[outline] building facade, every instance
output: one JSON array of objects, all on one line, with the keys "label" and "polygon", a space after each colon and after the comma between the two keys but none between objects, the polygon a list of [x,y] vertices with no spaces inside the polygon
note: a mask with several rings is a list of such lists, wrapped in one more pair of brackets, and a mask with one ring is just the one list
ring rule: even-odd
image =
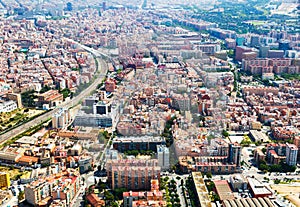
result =
[{"label": "building facade", "polygon": [[8,101],[0,100],[0,112],[10,112],[18,108],[17,104],[15,104],[17,103],[11,100]]},{"label": "building facade", "polygon": [[68,109],[62,108],[60,108],[58,112],[53,115],[52,120],[52,127],[55,128],[65,128],[68,124],[71,118],[70,119],[70,114]]},{"label": "building facade", "polygon": [[157,153],[158,165],[162,168],[160,169],[165,170],[169,169],[170,165],[169,158],[169,148],[168,148],[164,145],[157,145]]},{"label": "building facade", "polygon": [[108,179],[109,184],[112,189],[121,188],[126,188],[129,190],[150,190],[151,184],[151,179],[160,179],[161,167],[158,166],[158,160],[154,159],[148,160],[136,160],[125,159],[121,160],[110,160],[106,163],[106,167]]},{"label": "building facade", "polygon": [[293,166],[297,164],[297,163],[298,147],[296,145],[287,143],[286,146],[286,163],[291,166]]}]

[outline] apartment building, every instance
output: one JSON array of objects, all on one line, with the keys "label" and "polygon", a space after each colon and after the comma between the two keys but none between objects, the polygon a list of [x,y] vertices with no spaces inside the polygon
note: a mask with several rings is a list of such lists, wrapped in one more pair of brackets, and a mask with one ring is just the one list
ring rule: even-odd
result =
[{"label": "apartment building", "polygon": [[4,113],[13,111],[14,110],[18,108],[17,103],[11,100],[7,101],[3,100],[0,100],[0,112],[4,112]]},{"label": "apartment building", "polygon": [[160,179],[161,167],[158,166],[158,160],[154,159],[147,160],[125,159],[122,160],[110,160],[106,163],[106,167],[108,179],[109,184],[112,189],[119,188],[126,188],[129,190],[150,190],[151,186],[151,179]]},{"label": "apartment building", "polygon": [[162,168],[160,169],[165,170],[169,169],[170,165],[170,160],[169,162],[170,156],[169,148],[168,148],[164,145],[157,145],[157,153],[158,165]]},{"label": "apartment building", "polygon": [[126,207],[145,206],[154,206],[165,207],[167,204],[163,197],[163,192],[159,191],[159,181],[157,180],[151,180],[151,190],[149,191],[132,192],[134,191],[124,192],[123,195],[123,206]]},{"label": "apartment building", "polygon": [[157,150],[157,146],[164,144],[165,144],[165,142],[164,138],[157,136],[158,137],[144,136],[128,136],[124,137],[118,137],[114,139],[112,144],[113,148],[119,151],[119,152],[123,152],[129,150],[151,150],[155,152]]},{"label": "apartment building", "polygon": [[267,162],[271,164],[278,164],[282,161],[286,160],[286,145],[284,144],[276,144],[270,143],[272,144],[268,144],[266,148],[267,149],[266,154]]},{"label": "apartment building", "polygon": [[34,181],[29,184],[24,188],[25,194],[25,198],[27,202],[35,206],[46,206],[51,204],[52,200],[60,200],[66,203],[69,207],[71,202],[80,188],[80,179],[79,172],[73,169],[67,169],[66,171],[60,172],[56,174],[50,175],[48,177],[37,179],[39,180]]},{"label": "apartment building", "polygon": [[240,167],[241,161],[241,146],[237,143],[231,143],[229,144],[228,161],[229,163],[233,163],[234,164],[238,167]]},{"label": "apartment building", "polygon": [[54,114],[52,118],[52,127],[57,129],[60,128],[64,128],[68,125],[71,118],[70,115],[69,110],[64,108],[60,108],[59,111]]},{"label": "apartment building", "polygon": [[270,93],[272,93],[274,95],[278,95],[279,91],[279,89],[275,87],[257,87],[251,86],[247,86],[242,88],[242,93],[247,96],[249,95],[253,95],[253,94],[261,96],[264,96]]},{"label": "apartment building", "polygon": [[286,163],[291,166],[293,166],[297,164],[297,163],[298,147],[296,145],[287,143],[286,146]]},{"label": "apartment building", "polygon": [[272,73],[279,74],[283,73],[296,74],[300,72],[300,70],[299,66],[295,65],[293,59],[283,58],[256,58],[254,59],[244,59],[242,63],[242,69],[247,72],[249,72],[253,74],[261,75],[265,73]]}]

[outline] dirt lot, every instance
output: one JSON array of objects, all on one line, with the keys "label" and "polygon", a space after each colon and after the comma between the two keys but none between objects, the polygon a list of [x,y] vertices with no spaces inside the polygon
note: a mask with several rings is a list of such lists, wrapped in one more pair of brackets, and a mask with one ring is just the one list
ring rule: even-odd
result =
[{"label": "dirt lot", "polygon": [[294,205],[299,206],[300,206],[300,201],[299,197],[300,191],[300,186],[282,185],[271,185],[271,187],[272,189],[277,191],[277,193],[282,194],[284,197],[285,195],[287,199],[291,201]]}]

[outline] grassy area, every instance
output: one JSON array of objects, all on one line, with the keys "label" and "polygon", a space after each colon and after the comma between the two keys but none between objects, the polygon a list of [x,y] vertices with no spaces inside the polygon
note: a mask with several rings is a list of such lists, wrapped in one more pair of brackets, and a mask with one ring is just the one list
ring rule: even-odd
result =
[{"label": "grassy area", "polygon": [[15,127],[27,122],[40,115],[46,112],[47,111],[41,110],[32,109],[28,109],[22,108],[24,109],[17,109],[11,112],[1,112],[0,115],[0,134],[6,133],[8,131]]},{"label": "grassy area", "polygon": [[282,78],[289,80],[300,80],[300,74],[288,74],[284,73],[280,75]]},{"label": "grassy area", "polygon": [[244,135],[244,139],[242,140],[241,144],[243,147],[250,146],[248,145],[252,144],[252,142],[249,136],[248,135]]}]

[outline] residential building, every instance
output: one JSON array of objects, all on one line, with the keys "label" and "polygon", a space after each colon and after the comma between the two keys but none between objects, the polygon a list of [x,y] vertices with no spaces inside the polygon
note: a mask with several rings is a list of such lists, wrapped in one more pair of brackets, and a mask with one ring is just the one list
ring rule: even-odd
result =
[{"label": "residential building", "polygon": [[260,36],[258,35],[252,35],[250,41],[250,46],[252,47],[256,47],[260,45]]},{"label": "residential building", "polygon": [[261,46],[260,45],[259,52],[259,57],[262,58],[267,58],[268,57],[268,53],[270,49],[270,47],[265,45]]},{"label": "residential building", "polygon": [[157,153],[158,165],[162,168],[160,169],[165,170],[169,169],[170,165],[169,158],[170,160],[169,155],[169,148],[168,148],[164,145],[157,145]]},{"label": "residential building", "polygon": [[194,49],[199,50],[206,54],[211,55],[212,55],[216,52],[219,52],[221,49],[220,43],[211,43],[207,42],[209,43],[200,43],[194,44]]},{"label": "residential building", "polygon": [[151,179],[160,179],[161,167],[158,166],[158,160],[154,159],[146,160],[124,159],[122,160],[108,160],[106,164],[107,175],[109,184],[112,189],[119,188],[126,188],[129,190],[149,190],[151,187]]},{"label": "residential building", "polygon": [[68,125],[70,120],[71,120],[70,114],[68,109],[62,108],[60,108],[59,111],[58,111],[53,115],[52,120],[52,127],[57,129],[60,128],[64,128]]},{"label": "residential building", "polygon": [[264,73],[269,73],[282,74],[280,73],[298,74],[300,71],[300,67],[291,59],[287,58],[283,58],[283,54],[281,57],[267,58],[257,58],[245,60],[243,60],[242,65],[242,69],[247,72],[249,72],[253,74],[257,74],[261,75]]},{"label": "residential building", "polygon": [[296,136],[294,139],[293,143],[298,147],[298,156],[297,160],[300,160],[300,136]]},{"label": "residential building", "polygon": [[50,203],[51,196],[52,194],[52,184],[54,183],[50,183],[45,180],[43,180],[39,182],[36,181],[31,183],[32,184],[24,187],[25,194],[25,198],[28,203],[34,205],[34,206],[47,205]]},{"label": "residential building", "polygon": [[14,110],[18,108],[18,107],[15,101],[9,100],[10,101],[0,100],[0,112],[4,112],[4,113],[13,111]]},{"label": "residential building", "polygon": [[157,151],[157,146],[164,144],[165,144],[165,142],[164,138],[160,137],[144,136],[127,136],[125,137],[118,137],[114,139],[113,140],[113,144],[112,142],[113,149],[120,151],[118,152],[123,152],[129,150],[151,150],[155,152]]},{"label": "residential building", "polygon": [[66,206],[70,206],[71,202],[75,196],[78,191],[79,193],[80,185],[79,183],[80,179],[79,172],[73,169],[69,169],[46,177],[39,178],[38,180],[34,181],[27,185],[26,185],[24,189],[25,193],[25,198],[28,203],[35,206],[47,206],[51,204],[52,200],[61,200],[62,202],[66,202]]},{"label": "residential building", "polygon": [[271,164],[278,164],[282,161],[285,161],[286,159],[286,144],[268,144],[266,154],[267,162]]},{"label": "residential building", "polygon": [[172,106],[177,109],[181,111],[189,111],[190,109],[191,102],[190,97],[186,94],[182,95],[176,94],[174,94],[173,99]]},{"label": "residential building", "polygon": [[159,191],[159,181],[157,180],[151,180],[151,189],[150,191],[142,192],[131,192],[133,191],[125,192],[123,194],[123,206],[126,207],[148,206],[150,206],[165,207],[167,204],[163,197],[163,192]]},{"label": "residential building", "polygon": [[287,164],[292,166],[297,164],[298,148],[296,145],[287,143],[286,146],[286,162]]},{"label": "residential building", "polygon": [[92,169],[93,161],[92,157],[88,156],[83,156],[79,158],[78,163],[79,167],[79,171],[80,173],[84,173],[87,172],[87,171]]},{"label": "residential building", "polygon": [[238,167],[239,167],[241,162],[241,146],[237,143],[230,143],[229,145],[229,149],[228,162],[231,163],[237,164],[235,165]]},{"label": "residential building", "polygon": [[236,40],[235,39],[227,38],[225,40],[226,47],[229,49],[235,49],[236,45]]},{"label": "residential building", "polygon": [[258,162],[262,161],[266,159],[266,155],[263,153],[261,148],[256,148],[254,151],[254,158],[257,163],[260,163]]},{"label": "residential building", "polygon": [[240,61],[241,62],[243,58],[243,54],[247,52],[252,52],[252,48],[247,47],[243,46],[237,46],[236,49],[235,55],[235,59],[236,61]]},{"label": "residential building", "polygon": [[268,58],[283,58],[285,53],[285,51],[283,50],[269,50],[268,53]]}]

